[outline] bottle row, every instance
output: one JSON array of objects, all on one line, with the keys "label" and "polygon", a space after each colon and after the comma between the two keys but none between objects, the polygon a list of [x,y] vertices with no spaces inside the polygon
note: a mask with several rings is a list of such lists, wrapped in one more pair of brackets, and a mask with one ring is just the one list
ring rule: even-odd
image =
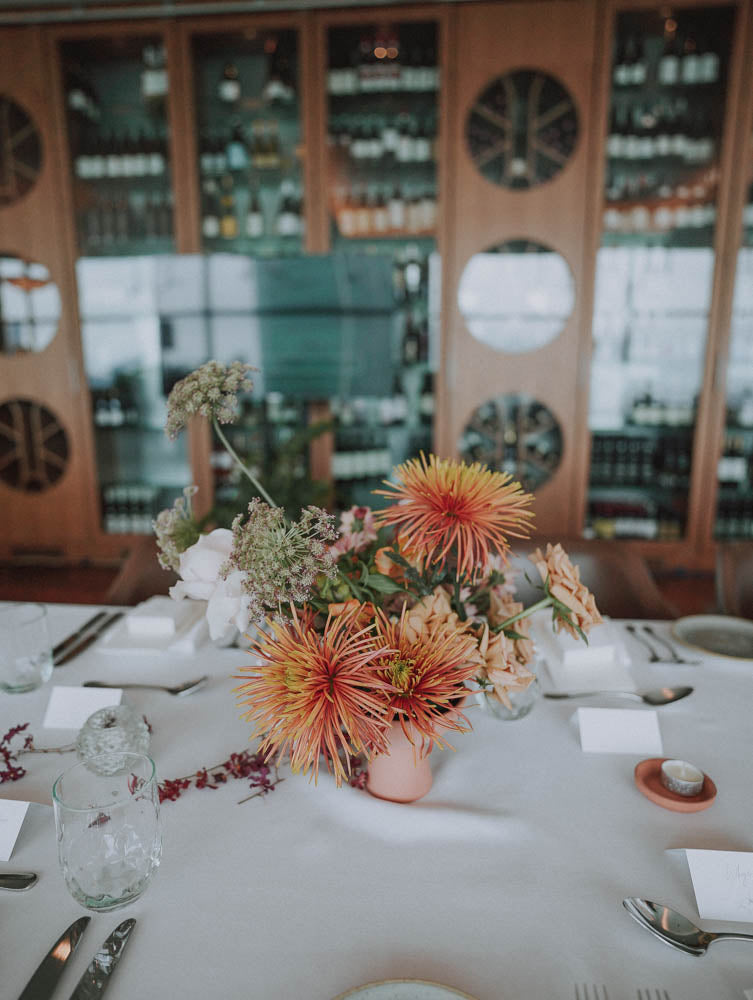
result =
[{"label": "bottle row", "polygon": [[103,487],[102,494],[103,528],[106,533],[127,533],[150,534],[153,530],[152,523],[158,509],[159,489],[153,485],[139,483],[137,484],[120,484]]},{"label": "bottle row", "polygon": [[77,150],[74,160],[75,177],[85,181],[105,179],[138,179],[150,177],[164,177],[168,160],[167,146],[164,138],[142,132],[137,134],[109,135],[85,134]]},{"label": "bottle row", "polygon": [[606,148],[608,158],[644,161],[654,161],[658,159],[669,159],[690,165],[706,164],[715,156],[714,119],[719,117],[719,112],[696,106],[691,108],[685,98],[672,102],[663,102],[657,105],[627,107],[614,105],[611,113]]},{"label": "bottle row", "polygon": [[333,116],[330,120],[328,142],[333,148],[343,150],[351,160],[359,162],[420,163],[433,162],[436,158],[436,122],[432,119],[421,120],[415,115],[402,112],[394,118],[354,116]]},{"label": "bottle row", "polygon": [[717,479],[720,487],[739,489],[747,489],[753,474],[753,457],[746,445],[744,437],[737,435],[728,434],[725,438],[723,454],[719,458],[717,466]]},{"label": "bottle row", "polygon": [[404,92],[416,93],[436,91],[439,86],[440,72],[437,64],[436,49],[433,39],[405,38],[394,27],[363,33],[358,41],[344,40],[339,44],[336,38],[331,39],[327,85],[329,94],[335,97],[362,94]]},{"label": "bottle row", "polygon": [[171,191],[156,190],[150,193],[132,190],[128,192],[102,192],[90,206],[78,212],[77,223],[80,245],[84,251],[95,251],[122,246],[134,242],[147,243],[169,239],[173,234],[173,197]]},{"label": "bottle row", "polygon": [[[169,80],[166,62],[166,52],[164,46],[157,41],[144,46],[141,55],[141,67],[134,61],[132,71],[140,75],[140,98],[148,108],[167,97]],[[67,68],[65,79],[66,103],[71,112],[82,121],[93,123],[102,121],[102,98],[88,75],[81,68],[76,58]]]},{"label": "bottle row", "polygon": [[296,89],[294,79],[294,56],[279,45],[275,39],[271,37],[265,40],[264,47],[267,61],[266,80],[260,92],[256,80],[256,73],[254,73],[254,85],[250,87],[248,81],[244,81],[238,64],[231,60],[224,64],[216,89],[217,100],[229,107],[236,107],[246,95],[254,99],[259,98],[268,103],[292,103],[296,98]]},{"label": "bottle row", "polygon": [[592,442],[590,477],[591,486],[632,486],[667,489],[686,489],[689,484],[691,442],[687,435],[654,437],[627,437],[620,435],[594,434]]},{"label": "bottle row", "polygon": [[617,87],[641,86],[652,81],[665,86],[714,84],[718,81],[720,72],[720,55],[716,41],[697,33],[682,34],[676,30],[676,21],[673,29],[665,33],[663,49],[659,55],[658,61],[651,58],[652,40],[638,36],[631,36],[624,39],[618,39],[613,66],[613,81]]},{"label": "bottle row", "polygon": [[753,499],[744,500],[721,498],[718,500],[714,528],[714,536],[718,539],[753,539]]},{"label": "bottle row", "polygon": [[130,394],[117,387],[113,387],[106,390],[91,389],[91,397],[93,412],[93,418],[95,426],[103,428],[110,427],[135,426],[139,424],[139,414],[135,403]]},{"label": "bottle row", "polygon": [[266,189],[263,198],[258,190],[236,183],[231,175],[225,174],[217,184],[212,178],[205,181],[202,188],[202,234],[205,239],[233,240],[238,238],[259,239],[265,237],[291,238],[301,239],[305,233],[305,222],[301,192],[291,180],[287,179],[281,183],[278,191]]},{"label": "bottle row", "polygon": [[199,155],[200,172],[204,175],[214,175],[223,174],[228,171],[241,172],[251,168],[259,170],[276,170],[292,159],[292,154],[285,150],[277,121],[255,120],[248,131],[239,124],[235,124],[227,135],[203,135]]},{"label": "bottle row", "polygon": [[639,204],[623,209],[612,207],[606,210],[603,217],[605,231],[617,234],[636,234],[667,233],[675,231],[690,231],[713,227],[716,219],[716,205],[712,202],[698,202],[693,204],[683,203],[675,205],[661,205],[655,208],[644,204]]},{"label": "bottle row", "polygon": [[433,235],[437,219],[437,207],[436,194],[432,188],[405,190],[398,185],[391,189],[369,188],[354,189],[347,192],[339,192],[334,211],[337,227],[341,235],[346,238],[359,237],[365,238],[390,236]]},{"label": "bottle row", "polygon": [[718,168],[714,166],[698,171],[690,180],[678,179],[664,170],[660,172],[648,168],[637,174],[623,168],[611,165],[607,171],[606,196],[607,201],[637,201],[657,198],[665,200],[678,199],[682,201],[710,201],[716,198],[718,175]]},{"label": "bottle row", "polygon": [[666,541],[678,541],[684,536],[684,519],[674,513],[655,509],[654,505],[634,505],[593,502],[589,504],[589,519],[592,532],[600,539],[636,539]]},{"label": "bottle row", "polygon": [[[634,426],[641,427],[671,428],[676,427],[691,427],[694,421],[696,410],[696,400],[664,399],[656,399],[649,390],[634,399],[627,417],[628,423]],[[654,361],[658,360],[655,353],[652,358],[646,350],[642,351],[638,350],[635,355],[641,358],[650,359]],[[682,327],[675,327],[676,333],[681,331]],[[680,338],[674,336],[675,341]]]}]

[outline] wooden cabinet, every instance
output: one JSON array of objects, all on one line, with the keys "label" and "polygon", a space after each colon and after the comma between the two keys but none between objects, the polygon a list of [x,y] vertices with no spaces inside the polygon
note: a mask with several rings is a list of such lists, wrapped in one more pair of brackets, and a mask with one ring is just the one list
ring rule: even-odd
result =
[{"label": "wooden cabinet", "polygon": [[[537,531],[543,536],[595,533],[637,547],[656,563],[711,566],[715,537],[753,534],[747,421],[749,313],[739,290],[746,280],[753,97],[744,70],[753,58],[750,1],[689,3],[671,14],[632,0],[549,0],[537,5],[513,2],[207,16],[2,29],[0,42],[0,98],[28,111],[42,141],[42,162],[24,145],[20,197],[6,183],[15,161],[6,135],[0,162],[0,282],[29,290],[54,280],[60,297],[57,333],[42,350],[27,349],[23,323],[13,330],[6,315],[0,370],[0,495],[6,515],[0,557],[47,551],[71,558],[116,556],[189,479],[200,486],[200,509],[233,496],[205,425],[171,446],[161,436],[165,395],[174,379],[211,356],[230,361],[236,343],[255,344],[245,359],[260,362],[259,393],[238,431],[240,442],[263,450],[271,469],[300,424],[320,427],[296,473],[323,480],[334,503],[363,502],[388,465],[428,447],[507,470],[536,493]],[[706,287],[698,316],[667,322],[698,290],[696,251],[703,251]],[[21,470],[40,453],[44,477],[21,489]],[[263,311],[286,314],[283,325],[258,321]],[[745,489],[730,490],[729,472],[745,480]],[[688,55],[686,79],[671,76]]]}]

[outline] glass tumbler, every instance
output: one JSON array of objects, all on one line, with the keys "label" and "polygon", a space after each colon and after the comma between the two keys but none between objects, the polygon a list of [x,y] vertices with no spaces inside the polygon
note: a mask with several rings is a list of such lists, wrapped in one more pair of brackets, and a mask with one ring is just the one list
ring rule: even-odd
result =
[{"label": "glass tumbler", "polygon": [[48,681],[52,674],[53,667],[46,608],[38,603],[12,604],[0,609],[0,690],[10,693],[22,693],[32,691]]},{"label": "glass tumbler", "polygon": [[145,890],[161,859],[161,838],[158,789],[154,761],[145,754],[118,752],[117,756],[120,767],[112,774],[112,762],[101,759],[112,755],[101,755],[78,763],[67,770],[54,782],[53,795],[59,862],[67,888],[78,902],[88,909],[101,912],[119,908],[137,899]]},{"label": "glass tumbler", "polygon": [[99,709],[88,718],[79,733],[76,742],[76,749],[80,760],[89,760],[89,769],[95,769],[92,765],[92,760],[96,757],[97,767],[104,767],[108,769],[107,773],[115,773],[120,770],[123,762],[122,752],[134,752],[147,754],[150,748],[150,735],[149,728],[144,718],[127,705],[122,704]]}]

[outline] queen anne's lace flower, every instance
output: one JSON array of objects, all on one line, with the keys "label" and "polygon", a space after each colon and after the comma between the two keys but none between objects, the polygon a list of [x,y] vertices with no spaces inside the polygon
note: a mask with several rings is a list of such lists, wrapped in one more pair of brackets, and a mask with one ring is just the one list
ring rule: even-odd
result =
[{"label": "queen anne's lace flower", "polygon": [[166,432],[170,439],[174,440],[192,417],[198,414],[222,423],[232,422],[237,415],[237,393],[251,390],[254,386],[247,373],[257,370],[251,366],[238,361],[226,366],[216,361],[209,361],[175,384],[168,397]]},{"label": "queen anne's lace flower", "polygon": [[195,485],[183,489],[183,495],[175,500],[173,507],[162,510],[153,522],[153,528],[157,541],[159,562],[163,569],[178,571],[181,554],[196,542],[200,535],[199,527],[193,517],[191,506],[191,497],[199,490]]},{"label": "queen anne's lace flower", "polygon": [[272,507],[256,498],[249,503],[247,520],[242,513],[236,517],[232,526],[233,539],[231,552],[222,569],[223,577],[238,569],[244,574],[242,587],[249,598],[248,612],[250,620],[261,622],[268,616],[280,619],[285,618],[283,611],[291,602],[299,604],[309,600],[316,577],[322,573],[331,580],[336,576],[335,559],[329,548],[337,536],[332,515],[316,507],[306,507],[298,522],[286,523],[282,509]]}]

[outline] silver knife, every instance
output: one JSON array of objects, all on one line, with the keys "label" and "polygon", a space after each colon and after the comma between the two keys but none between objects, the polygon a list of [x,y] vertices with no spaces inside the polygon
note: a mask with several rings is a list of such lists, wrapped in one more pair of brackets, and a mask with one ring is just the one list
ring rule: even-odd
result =
[{"label": "silver knife", "polygon": [[75,631],[59,642],[52,650],[53,664],[56,665],[58,660],[67,650],[71,646],[81,638],[92,628],[97,625],[100,621],[107,616],[108,612],[103,610],[97,613],[89,619]]},{"label": "silver knife", "polygon": [[14,891],[26,891],[38,882],[38,874],[30,872],[0,872],[0,889],[4,889]]},{"label": "silver knife", "polygon": [[55,666],[61,666],[77,656],[84,651],[105,631],[125,614],[122,610],[108,616],[93,630],[85,634],[83,638],[76,644],[69,648],[67,652],[58,660]]},{"label": "silver knife", "polygon": [[35,972],[18,1000],[48,1000],[52,995],[66,963],[75,950],[85,929],[91,920],[90,916],[83,916],[74,921],[54,944]]},{"label": "silver knife", "polygon": [[68,1000],[95,1000],[101,996],[109,984],[112,973],[122,955],[131,933],[136,923],[136,919],[130,918],[121,923],[105,941],[96,953]]}]

